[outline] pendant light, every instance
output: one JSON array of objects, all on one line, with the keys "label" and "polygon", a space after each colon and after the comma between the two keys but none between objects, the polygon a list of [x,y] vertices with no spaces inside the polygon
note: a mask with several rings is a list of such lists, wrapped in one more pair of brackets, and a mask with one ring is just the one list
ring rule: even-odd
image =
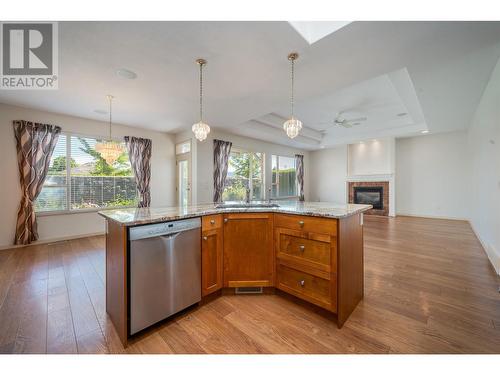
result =
[{"label": "pendant light", "polygon": [[200,72],[200,88],[199,95],[200,93],[199,104],[200,105],[199,112],[200,120],[192,126],[192,130],[197,140],[202,141],[206,139],[210,129],[209,125],[203,122],[203,68],[207,63],[207,61],[203,59],[197,59],[196,62],[199,66]]},{"label": "pendant light", "polygon": [[292,139],[296,137],[299,133],[302,128],[302,122],[294,117],[294,64],[298,57],[298,53],[291,53],[288,55],[288,59],[291,63],[291,116],[283,125],[284,130],[285,130],[288,137]]},{"label": "pendant light", "polygon": [[111,95],[106,95],[109,102],[109,139],[106,141],[102,141],[96,144],[95,148],[96,150],[106,162],[110,167],[117,160],[124,151],[121,144],[112,140],[112,104],[112,100],[115,98]]}]

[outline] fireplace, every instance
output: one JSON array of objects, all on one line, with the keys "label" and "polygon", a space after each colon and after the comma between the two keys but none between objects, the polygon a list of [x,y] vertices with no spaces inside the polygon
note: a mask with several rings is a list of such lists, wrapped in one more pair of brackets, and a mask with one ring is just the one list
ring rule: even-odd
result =
[{"label": "fireplace", "polygon": [[349,203],[368,204],[373,205],[372,209],[365,212],[367,214],[383,216],[389,216],[389,181],[348,181],[348,199]]},{"label": "fireplace", "polygon": [[375,187],[361,186],[354,186],[354,203],[359,204],[369,204],[373,206],[373,209],[383,210],[383,190],[384,190],[382,186]]}]

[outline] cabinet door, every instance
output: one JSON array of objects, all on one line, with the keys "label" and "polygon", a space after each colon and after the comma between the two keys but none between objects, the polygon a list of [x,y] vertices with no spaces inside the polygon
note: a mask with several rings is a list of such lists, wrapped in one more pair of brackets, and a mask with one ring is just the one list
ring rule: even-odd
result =
[{"label": "cabinet door", "polygon": [[224,278],[224,287],[231,287],[260,286],[274,286],[274,263],[272,233],[273,222],[272,218],[272,214],[226,214],[224,217]]},{"label": "cabinet door", "polygon": [[205,296],[222,288],[222,271],[223,273],[222,262],[223,245],[222,236],[222,229],[211,230],[203,231],[202,238],[202,296]]}]

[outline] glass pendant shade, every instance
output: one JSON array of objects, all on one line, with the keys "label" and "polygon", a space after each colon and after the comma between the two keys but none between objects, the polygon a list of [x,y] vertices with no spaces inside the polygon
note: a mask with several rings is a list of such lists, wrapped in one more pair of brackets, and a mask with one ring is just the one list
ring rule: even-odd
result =
[{"label": "glass pendant shade", "polygon": [[111,140],[112,114],[112,101],[114,98],[111,94],[106,97],[109,101],[109,139],[106,141],[101,141],[95,145],[95,149],[106,162],[110,166],[116,162],[116,161],[124,151],[122,144]]},{"label": "glass pendant shade", "polygon": [[294,65],[295,61],[298,57],[297,53],[293,52],[288,55],[288,59],[291,64],[291,88],[290,99],[291,115],[289,119],[282,125],[288,137],[292,139],[296,137],[299,133],[302,128],[302,122],[294,117]]},{"label": "glass pendant shade", "polygon": [[210,131],[210,126],[205,123],[201,121],[197,123],[196,123],[192,126],[192,130],[195,136],[198,141],[202,141],[206,139],[208,134]]},{"label": "glass pendant shade", "polygon": [[210,131],[209,125],[203,122],[203,67],[207,64],[206,60],[200,58],[200,59],[195,60],[199,67],[199,113],[200,121],[192,125],[192,130],[194,134],[196,139],[200,142],[206,140],[207,136]]},{"label": "glass pendant shade", "polygon": [[106,162],[109,166],[113,165],[120,156],[124,151],[122,145],[116,142],[112,141],[103,141],[95,145],[95,149],[101,156]]},{"label": "glass pendant shade", "polygon": [[292,139],[296,137],[299,133],[302,128],[302,122],[296,118],[292,117],[284,123],[283,127],[288,137]]}]

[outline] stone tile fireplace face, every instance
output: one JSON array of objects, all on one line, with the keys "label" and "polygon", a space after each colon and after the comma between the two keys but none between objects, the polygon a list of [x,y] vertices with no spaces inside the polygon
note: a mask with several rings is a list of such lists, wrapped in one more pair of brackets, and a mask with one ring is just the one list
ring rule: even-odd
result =
[{"label": "stone tile fireplace face", "polygon": [[349,194],[349,203],[353,203],[360,202],[358,203],[366,202],[366,204],[372,204],[374,208],[364,213],[369,214],[383,216],[388,216],[389,212],[389,181],[373,181],[367,182],[357,181],[355,182],[348,182]]}]

